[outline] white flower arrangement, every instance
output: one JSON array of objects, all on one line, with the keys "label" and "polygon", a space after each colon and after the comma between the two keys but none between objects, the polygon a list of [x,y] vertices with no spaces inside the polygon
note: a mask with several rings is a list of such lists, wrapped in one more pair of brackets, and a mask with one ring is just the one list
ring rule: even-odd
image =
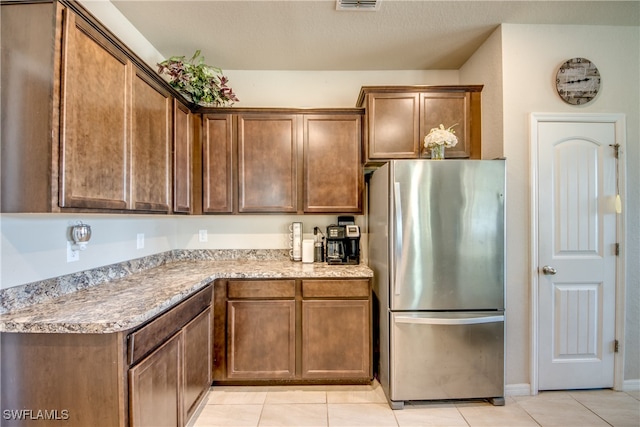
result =
[{"label": "white flower arrangement", "polygon": [[440,124],[439,128],[432,128],[429,133],[425,136],[424,140],[424,144],[425,148],[433,148],[439,145],[443,145],[446,148],[454,147],[457,144],[458,140],[453,129],[457,124],[455,124],[446,129],[444,128],[443,124]]}]

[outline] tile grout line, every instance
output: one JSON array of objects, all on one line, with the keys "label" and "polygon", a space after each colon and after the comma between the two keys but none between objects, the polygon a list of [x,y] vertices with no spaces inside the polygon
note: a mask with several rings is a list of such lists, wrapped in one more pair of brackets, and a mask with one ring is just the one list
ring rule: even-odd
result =
[{"label": "tile grout line", "polygon": [[526,408],[520,405],[518,401],[514,400],[514,404],[516,405],[528,415],[538,426],[543,427],[541,423],[536,419],[534,415],[529,412]]},{"label": "tile grout line", "polygon": [[567,394],[575,401],[590,412],[592,413],[608,425],[612,426],[614,426],[610,423],[596,412],[579,400],[575,398],[572,394],[568,392]]}]

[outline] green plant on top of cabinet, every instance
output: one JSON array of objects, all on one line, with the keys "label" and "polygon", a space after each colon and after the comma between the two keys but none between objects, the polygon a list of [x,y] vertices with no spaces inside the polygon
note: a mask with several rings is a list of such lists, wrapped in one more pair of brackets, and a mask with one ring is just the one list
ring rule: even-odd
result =
[{"label": "green plant on top of cabinet", "polygon": [[458,86],[387,86],[362,87],[357,105],[365,107],[366,132],[364,138],[365,161],[369,164],[379,164],[391,159],[405,159],[430,157],[430,151],[424,149],[424,138],[432,128],[439,127],[441,123],[447,128],[453,125],[459,143],[454,147],[446,149],[445,158],[481,158],[481,85],[462,85]]}]

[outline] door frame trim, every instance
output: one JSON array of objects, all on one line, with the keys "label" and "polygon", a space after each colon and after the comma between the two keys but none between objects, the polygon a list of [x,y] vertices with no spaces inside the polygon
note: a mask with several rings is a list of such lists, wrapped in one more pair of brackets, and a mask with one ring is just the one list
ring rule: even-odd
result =
[{"label": "door frame trim", "polygon": [[530,288],[530,395],[538,395],[538,377],[539,373],[538,348],[539,339],[538,316],[539,303],[538,298],[539,285],[538,280],[538,166],[538,124],[544,122],[603,123],[611,123],[615,125],[616,143],[620,145],[618,165],[619,177],[619,191],[623,204],[622,213],[616,216],[616,235],[617,241],[623,249],[621,255],[617,257],[616,265],[615,304],[615,336],[620,342],[620,351],[614,355],[614,390],[623,390],[625,351],[624,341],[625,333],[625,265],[626,253],[625,249],[626,197],[626,173],[624,157],[626,146],[626,128],[625,115],[621,113],[602,114],[596,113],[530,113],[530,138],[529,142],[530,154],[530,264],[529,270],[531,287]]}]

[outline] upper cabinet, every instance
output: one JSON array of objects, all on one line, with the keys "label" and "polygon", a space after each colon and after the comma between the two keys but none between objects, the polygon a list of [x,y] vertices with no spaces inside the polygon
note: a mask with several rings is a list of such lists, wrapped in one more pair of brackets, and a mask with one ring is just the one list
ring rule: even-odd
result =
[{"label": "upper cabinet", "polygon": [[191,176],[193,165],[192,141],[193,141],[191,120],[192,115],[189,109],[178,101],[174,101],[174,161],[173,165],[174,177],[173,183],[174,187],[174,202],[173,211],[179,213],[192,213],[192,186],[193,182]]},{"label": "upper cabinet", "polygon": [[362,87],[357,105],[365,107],[366,128],[364,142],[365,162],[373,164],[392,159],[429,158],[430,152],[424,149],[424,138],[431,129],[443,125],[447,127],[455,125],[454,130],[459,142],[455,147],[446,149],[446,158],[481,158],[481,85],[469,86],[400,86]]},{"label": "upper cabinet", "polygon": [[167,85],[93,19],[85,16],[84,11],[76,3],[34,3],[2,3],[2,87],[14,89],[2,91],[2,212],[129,212],[133,211],[167,213],[172,211],[172,154],[173,98]]},{"label": "upper cabinet", "polygon": [[202,163],[203,177],[203,213],[362,213],[363,172],[361,158],[362,111],[358,109],[297,110],[293,109],[209,109],[203,114]]},{"label": "upper cabinet", "polygon": [[238,212],[274,212],[295,213],[298,209],[298,187],[299,117],[293,114],[250,113],[237,115],[238,139]]},{"label": "upper cabinet", "polygon": [[126,209],[130,206],[131,169],[129,159],[132,153],[128,119],[131,115],[131,99],[129,95],[132,79],[132,65],[123,53],[116,49],[86,22],[73,13],[67,12],[65,16],[62,57],[63,73],[61,97],[60,207],[85,208]]},{"label": "upper cabinet", "polygon": [[171,133],[172,125],[172,99],[170,95],[144,74],[136,70],[133,77],[132,130],[131,136],[132,150],[131,172],[132,180],[132,208],[136,210],[167,212],[171,210],[171,197],[172,177],[171,173],[172,143]]},{"label": "upper cabinet", "polygon": [[353,114],[335,115],[329,114],[304,115],[303,129],[304,133],[304,212],[332,212],[339,213],[362,212],[362,202],[363,174],[360,155],[361,149],[361,114]]},{"label": "upper cabinet", "polygon": [[233,213],[234,164],[236,157],[235,152],[233,118],[231,113],[221,114],[204,114],[202,121],[202,176],[203,194],[202,207],[203,213]]}]

